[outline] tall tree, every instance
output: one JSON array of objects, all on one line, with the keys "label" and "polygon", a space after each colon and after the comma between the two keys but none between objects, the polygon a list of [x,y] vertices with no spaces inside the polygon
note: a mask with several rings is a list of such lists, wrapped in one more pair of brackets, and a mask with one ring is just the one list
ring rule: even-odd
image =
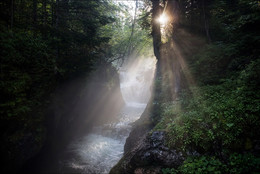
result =
[{"label": "tall tree", "polygon": [[160,1],[158,0],[152,0],[152,29],[153,43],[154,53],[157,59],[159,60],[160,58],[160,49],[161,43],[161,39],[160,22],[159,24],[158,19],[160,15],[162,10],[161,11]]}]

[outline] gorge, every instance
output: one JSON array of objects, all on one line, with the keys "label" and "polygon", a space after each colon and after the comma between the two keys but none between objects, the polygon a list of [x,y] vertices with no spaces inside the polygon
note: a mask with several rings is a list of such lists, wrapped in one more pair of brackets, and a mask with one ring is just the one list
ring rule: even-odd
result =
[{"label": "gorge", "polygon": [[0,116],[1,141],[0,148],[3,173],[79,173],[146,174],[231,173],[239,174],[260,172],[260,101],[260,58],[260,8],[258,0],[81,0],[1,0],[0,5]]}]

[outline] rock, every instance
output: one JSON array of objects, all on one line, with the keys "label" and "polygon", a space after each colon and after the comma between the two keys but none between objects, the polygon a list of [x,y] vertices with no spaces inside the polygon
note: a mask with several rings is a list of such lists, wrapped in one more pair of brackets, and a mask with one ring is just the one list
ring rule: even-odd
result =
[{"label": "rock", "polygon": [[161,174],[162,172],[161,173],[161,169],[162,168],[158,167],[149,166],[145,168],[139,168],[135,169],[134,174]]},{"label": "rock", "polygon": [[147,137],[143,145],[137,152],[135,157],[139,158],[145,162],[145,163],[154,164],[162,166],[171,167],[177,167],[181,164],[184,159],[182,153],[175,150],[170,149],[164,145],[165,136],[165,132],[160,131],[156,131],[152,133],[152,135]]},{"label": "rock", "polygon": [[[110,172],[112,174],[123,173],[127,174],[128,173],[148,174],[153,173],[161,173],[160,168],[171,167],[177,167],[181,165],[184,160],[183,154],[175,150],[167,148],[164,143],[165,137],[165,132],[160,131],[156,131],[151,134],[147,134],[144,138],[139,140],[135,147],[131,149],[131,151],[126,152],[124,156],[120,161]],[[154,166],[154,170],[146,170],[150,166]]]},{"label": "rock", "polygon": [[130,151],[134,149],[131,149],[136,146],[137,146],[138,142],[143,140],[151,129],[149,124],[145,125],[144,124],[142,125],[135,126],[135,127],[131,132],[129,136],[126,141],[124,148],[124,150],[125,154]]}]

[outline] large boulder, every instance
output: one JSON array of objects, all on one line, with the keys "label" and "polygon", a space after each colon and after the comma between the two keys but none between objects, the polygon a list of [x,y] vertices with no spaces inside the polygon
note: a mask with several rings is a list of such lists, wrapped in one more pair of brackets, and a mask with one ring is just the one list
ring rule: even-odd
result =
[{"label": "large boulder", "polygon": [[165,132],[159,131],[155,131],[151,133],[146,133],[136,144],[130,151],[126,152],[123,157],[116,166],[111,169],[110,174],[119,174],[123,173],[127,174],[138,173],[159,173],[162,171],[159,169],[166,167],[177,167],[181,165],[184,160],[183,154],[182,153],[172,149],[169,149],[165,144],[165,140],[166,136]]}]

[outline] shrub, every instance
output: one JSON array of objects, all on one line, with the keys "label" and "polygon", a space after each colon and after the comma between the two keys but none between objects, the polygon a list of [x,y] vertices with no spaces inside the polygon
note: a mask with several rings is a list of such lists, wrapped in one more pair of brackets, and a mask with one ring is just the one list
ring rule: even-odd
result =
[{"label": "shrub", "polygon": [[210,173],[219,174],[223,174],[228,173],[232,174],[251,173],[256,173],[260,171],[260,158],[256,158],[256,157],[249,153],[245,154],[241,154],[233,153],[235,154],[231,154],[227,162],[224,162],[215,157],[204,156],[198,157],[188,157],[180,167],[176,169],[172,168],[163,168],[162,171],[163,174],[180,174],[178,173],[185,174],[212,174]]}]

